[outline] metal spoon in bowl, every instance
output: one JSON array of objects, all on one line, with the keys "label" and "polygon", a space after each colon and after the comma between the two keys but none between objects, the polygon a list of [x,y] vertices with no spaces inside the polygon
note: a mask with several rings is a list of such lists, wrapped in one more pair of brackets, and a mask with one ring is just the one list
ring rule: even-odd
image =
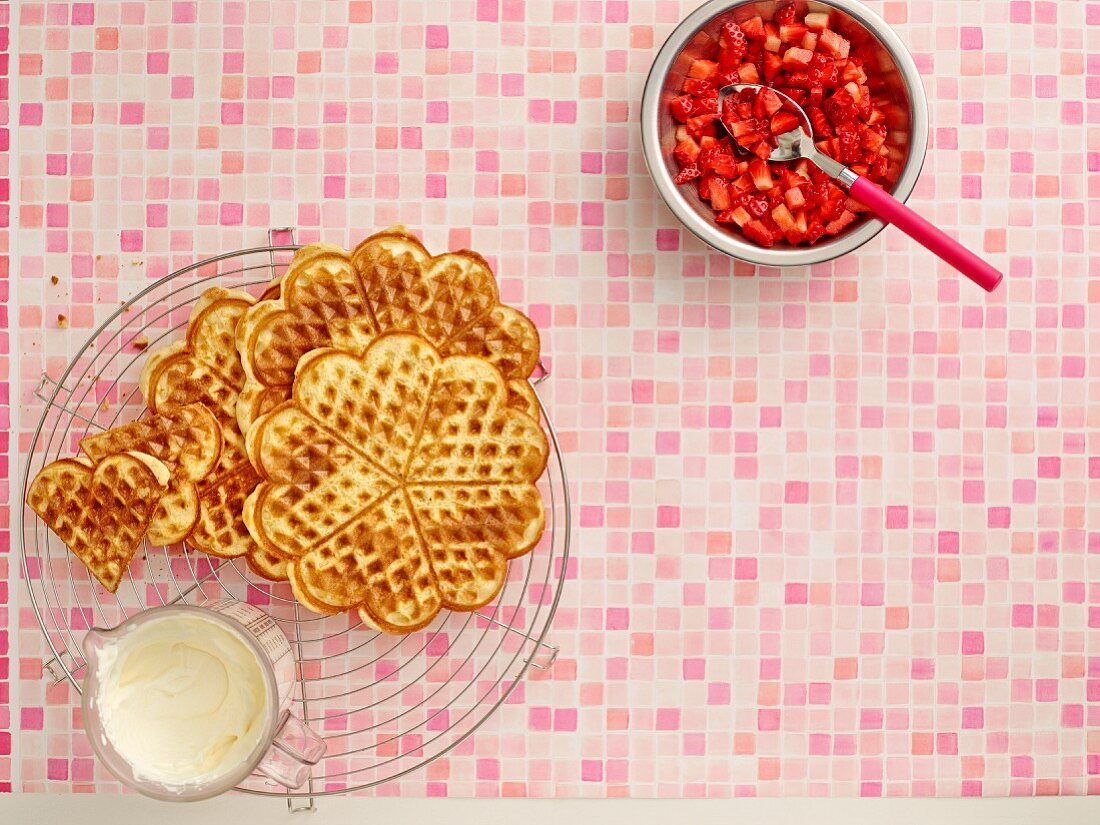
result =
[{"label": "metal spoon in bowl", "polygon": [[769,89],[787,104],[790,111],[798,116],[805,129],[800,126],[775,136],[777,144],[768,160],[778,163],[806,158],[862,203],[882,222],[894,225],[987,291],[991,291],[1001,282],[1003,274],[874,183],[819,150],[812,139],[812,126],[804,110],[789,96],[761,84],[738,83],[725,86],[719,92],[718,102],[719,122],[726,128],[723,118],[726,97],[747,89],[758,90]]}]

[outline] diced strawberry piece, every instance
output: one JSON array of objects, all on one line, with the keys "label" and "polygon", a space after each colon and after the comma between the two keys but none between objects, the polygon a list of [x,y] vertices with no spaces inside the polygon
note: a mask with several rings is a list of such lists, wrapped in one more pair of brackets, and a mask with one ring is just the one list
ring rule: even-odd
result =
[{"label": "diced strawberry piece", "polygon": [[795,210],[803,209],[806,205],[806,199],[801,188],[791,188],[786,190],[784,197],[790,209]]},{"label": "diced strawberry piece", "polygon": [[771,248],[774,244],[774,239],[771,233],[760,220],[752,220],[745,225],[742,230],[748,239],[766,248]]},{"label": "diced strawberry piece", "polygon": [[710,80],[704,80],[689,76],[685,80],[682,89],[683,93],[699,96],[707,95],[712,92],[717,95],[717,90]]},{"label": "diced strawberry piece", "polygon": [[692,164],[698,156],[700,152],[700,147],[694,140],[689,137],[684,140],[678,142],[673,151],[673,156],[681,166],[686,166]]},{"label": "diced strawberry piece", "polygon": [[858,214],[870,211],[869,207],[868,207],[857,200],[850,197],[845,200],[845,207],[847,210]]},{"label": "diced strawberry piece", "polygon": [[765,78],[770,82],[778,76],[782,69],[783,62],[781,57],[777,54],[770,52],[766,52],[763,57],[763,68]]},{"label": "diced strawberry piece", "polygon": [[745,35],[750,40],[763,40],[765,36],[765,30],[763,21],[761,17],[757,16],[740,23],[740,28]]},{"label": "diced strawberry piece", "polygon": [[716,75],[718,71],[718,63],[708,60],[698,59],[693,61],[688,71],[688,77],[702,79],[708,79]]},{"label": "diced strawberry piece", "polygon": [[858,136],[852,132],[844,132],[838,136],[839,146],[839,155],[836,159],[846,164],[852,164],[857,162],[860,158],[860,144]]},{"label": "diced strawberry piece", "polygon": [[785,204],[780,204],[771,210],[771,216],[781,231],[786,233],[796,228],[794,216]]},{"label": "diced strawberry piece", "polygon": [[677,185],[681,185],[697,178],[701,175],[700,170],[694,165],[691,165],[683,167],[680,172],[675,176],[674,181]]},{"label": "diced strawberry piece", "polygon": [[760,82],[760,77],[756,66],[750,63],[746,63],[739,67],[738,74],[742,83],[749,83],[756,84]]},{"label": "diced strawberry piece", "polygon": [[714,157],[710,163],[711,169],[714,173],[723,177],[732,179],[737,176],[737,163],[733,155],[727,154],[719,154]]},{"label": "diced strawberry piece", "polygon": [[737,179],[732,182],[732,188],[737,190],[739,192],[751,192],[754,188],[753,178],[747,173],[742,173]]},{"label": "diced strawberry piece", "polygon": [[806,49],[813,52],[816,48],[818,37],[817,33],[810,31],[806,31],[800,43],[801,48]]},{"label": "diced strawberry piece", "polygon": [[775,114],[771,119],[770,128],[771,134],[778,135],[799,128],[799,122],[797,117],[789,112],[782,111]]},{"label": "diced strawberry piece", "polygon": [[810,30],[820,32],[829,28],[830,20],[830,12],[814,12],[806,15],[803,22]]},{"label": "diced strawberry piece", "polygon": [[747,198],[745,202],[745,207],[754,218],[762,218],[769,210],[768,201],[764,198]]},{"label": "diced strawberry piece", "polygon": [[871,129],[866,129],[863,133],[861,139],[861,144],[863,148],[877,153],[878,149],[885,143],[885,136]]},{"label": "diced strawberry piece", "polygon": [[844,229],[856,220],[856,215],[845,208],[840,215],[825,225],[825,231],[829,234],[838,234]]},{"label": "diced strawberry piece", "polygon": [[706,135],[713,136],[716,134],[714,122],[718,117],[717,113],[712,113],[690,118],[686,123],[689,133],[693,137],[698,137]]},{"label": "diced strawberry piece", "polygon": [[810,106],[805,109],[815,136],[820,137],[832,137],[833,131],[823,111],[819,108]]},{"label": "diced strawberry piece", "polygon": [[733,137],[740,143],[742,138],[761,134],[762,130],[762,125],[754,118],[747,118],[749,119],[735,120],[731,122],[728,119],[724,121]]},{"label": "diced strawberry piece", "polygon": [[853,60],[849,60],[840,74],[841,80],[845,82],[854,82],[858,84],[865,84],[868,79],[867,75],[863,68]]},{"label": "diced strawberry piece", "polygon": [[797,18],[797,14],[798,10],[794,4],[788,4],[775,11],[774,16],[775,22],[780,25],[788,25],[793,23]]},{"label": "diced strawberry piece", "polygon": [[813,56],[813,52],[805,49],[794,47],[787,49],[783,56],[783,67],[793,71],[798,71],[808,66]]},{"label": "diced strawberry piece", "polygon": [[780,25],[779,34],[781,41],[788,44],[798,44],[808,31],[807,27],[802,24],[791,23],[793,24]]},{"label": "diced strawberry piece", "polygon": [[764,43],[764,47],[767,52],[777,53],[783,44],[777,32],[773,34],[768,34]]},{"label": "diced strawberry piece", "polygon": [[714,136],[702,136],[699,141],[700,148],[704,150],[713,148],[718,142]]},{"label": "diced strawberry piece", "polygon": [[694,108],[694,99],[688,95],[682,95],[673,99],[670,104],[670,111],[674,119],[682,123],[687,121],[692,115]]},{"label": "diced strawberry piece", "polygon": [[724,24],[721,29],[719,40],[720,47],[719,62],[720,67],[724,69],[736,67],[744,56],[748,45],[747,38],[743,30],[736,23],[731,21]]},{"label": "diced strawberry piece", "polygon": [[[836,58],[847,58],[850,50],[850,42],[832,29],[825,29],[819,32],[818,44],[819,50]],[[807,17],[807,25],[812,28],[809,24]]]},{"label": "diced strawberry piece", "polygon": [[763,159],[755,159],[749,163],[748,173],[752,177],[755,188],[760,191],[770,190],[773,186],[773,182],[768,165]]},{"label": "diced strawberry piece", "polygon": [[716,176],[710,180],[710,200],[712,208],[719,211],[728,209],[730,205],[730,197],[726,182]]},{"label": "diced strawberry piece", "polygon": [[765,120],[769,118],[783,107],[783,100],[771,89],[762,89],[756,96],[754,104],[754,115],[758,118]]},{"label": "diced strawberry piece", "polygon": [[762,140],[753,146],[751,151],[759,158],[763,160],[769,159],[774,148],[766,140]]},{"label": "diced strawberry piece", "polygon": [[742,207],[738,206],[724,211],[717,215],[715,221],[721,223],[736,223],[740,228],[744,226],[752,220],[751,215]]},{"label": "diced strawberry piece", "polygon": [[808,243],[812,245],[825,235],[825,228],[819,221],[810,221],[807,229],[805,238]]}]

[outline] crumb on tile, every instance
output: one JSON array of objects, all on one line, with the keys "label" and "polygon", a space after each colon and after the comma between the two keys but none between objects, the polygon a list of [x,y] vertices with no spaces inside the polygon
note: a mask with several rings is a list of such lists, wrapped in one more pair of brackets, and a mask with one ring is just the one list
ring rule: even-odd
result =
[{"label": "crumb on tile", "polygon": [[131,342],[134,348],[143,351],[149,346],[149,339],[145,336],[139,336]]},{"label": "crumb on tile", "polygon": [[66,315],[58,313],[57,318],[57,326],[61,329],[65,329],[69,327],[69,321]]},{"label": "crumb on tile", "polygon": [[56,285],[59,283],[59,277],[55,275],[51,275],[50,278],[51,284]]}]

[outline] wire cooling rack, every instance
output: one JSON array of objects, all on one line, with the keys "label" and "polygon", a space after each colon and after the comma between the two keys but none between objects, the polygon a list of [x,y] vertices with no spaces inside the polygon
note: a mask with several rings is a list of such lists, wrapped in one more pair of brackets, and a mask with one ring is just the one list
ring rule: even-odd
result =
[{"label": "wire cooling rack", "polygon": [[[352,613],[323,618],[299,607],[286,583],[270,583],[251,574],[243,560],[218,560],[192,550],[185,544],[164,548],[147,545],[139,549],[116,595],[103,590],[29,507],[22,510],[22,559],[33,607],[55,658],[44,664],[44,675],[59,682],[67,679],[80,691],[84,666],[81,643],[89,627],[112,627],[146,607],[232,596],[270,612],[286,633],[297,658],[298,686],[295,711],[327,740],[328,750],[305,787],[294,792],[252,776],[238,790],[285,797],[291,810],[312,810],[316,797],[359,790],[397,779],[447,753],[473,733],[504,702],[530,668],[547,669],[558,653],[546,640],[565,575],[570,543],[570,508],[565,469],[556,434],[539,399],[552,453],[540,485],[548,513],[544,538],[530,554],[511,562],[508,579],[496,601],[474,614],[442,614],[427,630],[404,637],[387,636],[364,627]],[[274,243],[279,229],[269,232],[269,245],[215,256],[176,271],[139,292],[94,332],[59,377],[44,376],[35,394],[45,403],[26,458],[22,492],[45,463],[76,453],[81,437],[139,418],[146,410],[137,384],[146,351],[183,337],[193,303],[211,285],[244,290],[256,295],[285,272],[297,245]]]}]

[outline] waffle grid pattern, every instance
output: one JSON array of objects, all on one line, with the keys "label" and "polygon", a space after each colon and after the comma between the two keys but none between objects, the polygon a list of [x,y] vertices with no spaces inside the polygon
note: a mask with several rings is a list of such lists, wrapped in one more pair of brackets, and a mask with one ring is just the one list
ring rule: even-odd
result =
[{"label": "waffle grid pattern", "polygon": [[[532,676],[471,740],[435,764],[373,793],[438,796],[1006,795],[1100,793],[1100,370],[1098,237],[1100,172],[1100,2],[877,0],[869,4],[899,30],[924,75],[931,105],[932,147],[911,204],[1008,272],[1001,290],[988,298],[889,230],[852,257],[806,270],[755,269],[714,254],[681,229],[658,200],[644,167],[635,117],[650,57],[693,0],[465,0],[461,2],[36,2],[0,3],[0,95],[0,159],[12,185],[0,184],[0,253],[13,255],[0,272],[0,368],[15,397],[13,438],[3,455],[11,476],[42,408],[32,394],[42,372],[56,375],[104,313],[151,280],[209,254],[264,244],[269,226],[296,225],[299,243],[322,239],[347,247],[377,228],[405,222],[435,251],[469,246],[485,253],[501,279],[501,299],[525,309],[539,327],[553,374],[544,394],[567,453],[579,515],[565,596],[550,639],[563,651],[550,674]],[[4,523],[0,561],[0,791],[119,792],[84,741],[74,691],[42,679],[43,643]],[[8,358],[8,321],[16,328],[18,358]],[[9,415],[7,382],[0,391],[0,419]]]}]

